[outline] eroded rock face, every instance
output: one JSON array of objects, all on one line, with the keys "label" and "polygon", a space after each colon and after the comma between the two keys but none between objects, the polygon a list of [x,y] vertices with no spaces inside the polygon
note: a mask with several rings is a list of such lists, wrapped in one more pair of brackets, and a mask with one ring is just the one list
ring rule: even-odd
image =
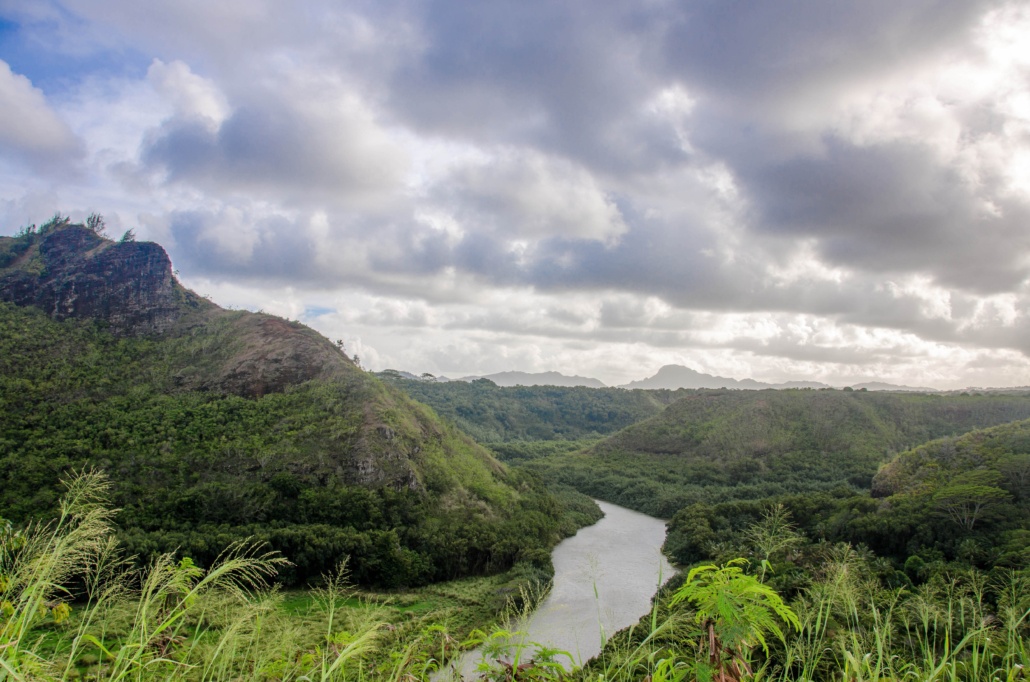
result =
[{"label": "eroded rock face", "polygon": [[316,332],[298,323],[267,315],[247,313],[233,326],[236,345],[232,354],[221,366],[219,373],[211,378],[215,383],[209,387],[230,393],[252,397],[281,392],[288,386],[314,379],[327,379],[337,374],[351,363],[340,350]]},{"label": "eroded rock face", "polygon": [[19,305],[31,305],[42,309],[56,319],[77,318],[92,318],[106,321],[114,333],[125,335],[152,335],[167,332],[184,313],[210,304],[179,286],[173,278],[170,260],[162,247],[150,242],[112,242],[81,226],[70,226],[40,237],[38,252],[27,254],[26,261],[0,275],[0,299]]}]

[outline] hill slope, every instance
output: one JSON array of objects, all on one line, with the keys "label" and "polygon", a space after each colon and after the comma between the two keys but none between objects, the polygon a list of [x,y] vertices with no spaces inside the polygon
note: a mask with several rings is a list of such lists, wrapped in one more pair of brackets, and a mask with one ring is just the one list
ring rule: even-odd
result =
[{"label": "hill slope", "polygon": [[[746,547],[745,529],[767,516],[772,503],[781,505],[809,542],[845,542],[866,547],[906,572],[901,581],[926,579],[928,562],[943,568],[945,561],[957,561],[987,570],[997,566],[1025,568],[1030,560],[1030,419],[934,440],[898,454],[875,475],[872,493],[841,490],[788,495],[765,501],[725,501],[713,504],[696,503],[680,511],[670,522],[666,549],[683,563],[723,559],[728,548]],[[792,569],[781,565],[776,572],[787,577]],[[795,557],[816,552],[807,550],[794,553]]]},{"label": "hill slope", "polygon": [[173,278],[167,256],[157,244],[114,243],[81,226],[57,223],[12,239],[0,237],[0,362],[0,507],[13,522],[49,512],[57,498],[59,476],[89,466],[105,470],[114,482],[125,543],[143,558],[176,548],[202,562],[210,561],[231,541],[250,536],[270,542],[297,564],[287,579],[298,581],[315,576],[349,555],[355,580],[386,585],[418,582],[504,568],[521,559],[536,558],[562,534],[559,504],[531,479],[508,470],[483,449],[421,405],[360,370],[330,342],[302,325],[266,315],[225,311],[182,288]]},{"label": "hill slope", "polygon": [[894,453],[941,436],[1030,417],[1030,395],[951,396],[826,390],[700,391],[675,402],[658,415],[627,428],[583,452],[542,459],[533,464],[536,468],[587,493],[657,515],[668,515],[697,500],[754,499],[791,492],[826,489],[843,484],[867,489],[878,466]]},{"label": "hill slope", "polygon": [[682,396],[685,392],[628,390],[613,388],[564,387],[556,386],[523,386],[501,387],[486,379],[470,381],[438,382],[410,380],[385,372],[379,375],[418,400],[431,406],[441,416],[453,422],[481,443],[494,443],[527,440],[574,440],[607,435],[654,415]]}]

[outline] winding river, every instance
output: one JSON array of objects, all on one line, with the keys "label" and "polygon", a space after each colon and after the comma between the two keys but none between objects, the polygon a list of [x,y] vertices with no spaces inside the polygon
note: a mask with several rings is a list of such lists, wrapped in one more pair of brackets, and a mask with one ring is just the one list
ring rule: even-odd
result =
[{"label": "winding river", "polygon": [[[600,653],[603,638],[635,623],[650,610],[650,601],[660,584],[671,576],[674,570],[659,550],[665,539],[664,521],[605,502],[596,501],[605,515],[603,519],[557,545],[552,555],[555,572],[552,590],[540,606],[519,629],[524,640],[570,653],[577,666]],[[462,659],[461,671],[464,679],[472,679],[481,654],[473,651]]]}]

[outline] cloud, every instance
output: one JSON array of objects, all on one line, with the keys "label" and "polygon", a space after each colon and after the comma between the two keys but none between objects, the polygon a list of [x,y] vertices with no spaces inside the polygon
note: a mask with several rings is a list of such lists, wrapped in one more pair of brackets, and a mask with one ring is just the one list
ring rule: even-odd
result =
[{"label": "cloud", "polygon": [[28,79],[12,72],[8,64],[0,59],[0,150],[21,160],[35,170],[42,172],[54,172],[78,161],[84,154],[83,144],[49,105],[42,91],[34,87]]},{"label": "cloud", "polygon": [[[404,178],[407,160],[404,150],[378,125],[372,113],[359,98],[342,92],[306,93],[307,97],[291,97],[289,92],[260,92],[261,98],[241,104],[225,116],[223,102],[213,92],[197,87],[201,82],[178,69],[169,70],[162,66],[155,70],[158,79],[181,99],[179,115],[163,123],[146,141],[141,157],[146,168],[164,173],[168,181],[200,187],[214,186],[230,191],[265,193],[286,201],[306,199],[352,201],[374,201],[397,189]],[[211,111],[224,118],[220,122],[205,114]]]},{"label": "cloud", "polygon": [[646,105],[664,84],[648,66],[649,54],[661,39],[662,4],[577,1],[560,3],[493,3],[469,7],[446,2],[406,3],[406,13],[415,30],[417,48],[405,51],[389,75],[389,102],[400,117],[416,130],[491,144],[496,142],[550,149],[592,167],[614,170],[650,168],[661,159],[683,159],[674,129],[649,114]]},{"label": "cloud", "polygon": [[844,6],[806,0],[755,4],[741,0],[702,0],[674,10],[662,46],[665,69],[712,98],[731,105],[762,103],[794,111],[827,103],[857,82],[874,80],[900,68],[909,69],[938,59],[958,43],[968,42],[981,16],[998,3],[987,0],[916,0],[904,3],[877,0]]},{"label": "cloud", "polygon": [[742,170],[743,179],[760,214],[753,229],[769,236],[816,238],[818,256],[825,262],[874,273],[924,272],[943,284],[970,291],[989,293],[1011,289],[1026,277],[1026,254],[1030,247],[1030,233],[1024,228],[1030,215],[1030,202],[1020,197],[1004,196],[984,190],[983,186],[964,178],[955,168],[937,163],[933,154],[922,146],[901,143],[888,146],[859,147],[828,138],[824,154],[816,157],[800,156],[778,164],[750,166]]},{"label": "cloud", "polygon": [[586,169],[568,161],[525,150],[505,150],[487,160],[458,167],[435,183],[434,198],[442,204],[441,210],[454,212],[457,223],[469,231],[491,232],[510,241],[539,239],[552,236],[610,242],[628,230],[615,202]]},{"label": "cloud", "polygon": [[[468,372],[518,368],[590,374],[594,362],[610,384],[641,377],[634,367],[679,362],[727,376],[852,378],[922,376],[905,384],[1026,375],[1030,362],[1030,101],[1026,94],[1030,11],[1016,3],[973,0],[872,1],[847,6],[810,0],[668,2],[456,3],[401,0],[347,4],[315,0],[303,10],[267,1],[222,3],[49,0],[13,10],[21,46],[54,34],[80,38],[51,45],[55,65],[85,57],[90,67],[41,80],[0,72],[1,117],[13,117],[32,134],[0,134],[0,149],[20,163],[0,166],[0,190],[8,214],[21,214],[48,196],[65,212],[97,210],[166,244],[183,276],[242,304],[305,315],[321,329],[403,369],[453,372],[456,360],[468,360]],[[52,170],[75,158],[88,173],[57,186]]]},{"label": "cloud", "polygon": [[188,65],[181,61],[177,60],[167,64],[156,58],[147,71],[147,78],[154,88],[173,104],[175,117],[182,121],[194,120],[200,122],[207,122],[215,131],[223,123],[230,113],[228,101],[215,83],[192,72]]}]

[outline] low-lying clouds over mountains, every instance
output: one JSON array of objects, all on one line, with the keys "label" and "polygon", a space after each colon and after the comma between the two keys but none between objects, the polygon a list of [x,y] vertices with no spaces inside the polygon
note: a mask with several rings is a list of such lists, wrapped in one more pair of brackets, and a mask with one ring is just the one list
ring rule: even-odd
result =
[{"label": "low-lying clouds over mountains", "polygon": [[620,384],[639,375],[637,368],[682,362],[714,374],[775,381],[803,377],[839,384],[874,379],[941,387],[1030,383],[1030,52],[1030,12],[1021,3],[924,0],[833,5],[819,2],[590,2],[457,4],[448,2],[307,3],[302,7],[236,0],[216,4],[48,1],[0,4],[0,120],[0,228],[8,233],[57,211],[105,213],[113,231],[136,227],[137,236],[166,244],[186,284],[222,302],[299,317],[347,345],[372,367],[399,366],[437,373],[558,370]]}]

